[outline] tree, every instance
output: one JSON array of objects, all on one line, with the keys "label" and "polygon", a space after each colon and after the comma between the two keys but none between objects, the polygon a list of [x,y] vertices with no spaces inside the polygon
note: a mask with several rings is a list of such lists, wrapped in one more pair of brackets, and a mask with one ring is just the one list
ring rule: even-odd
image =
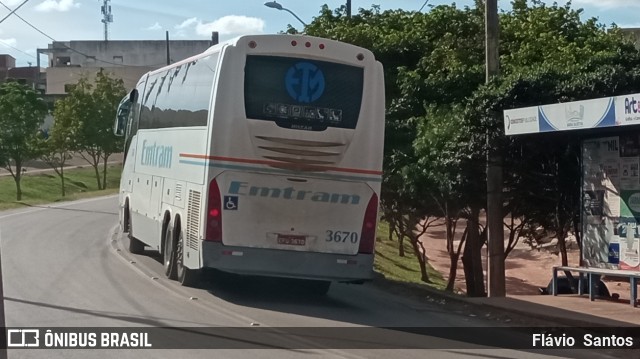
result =
[{"label": "tree", "polygon": [[[580,20],[582,10],[574,10],[570,4],[546,6],[542,1],[513,0],[513,10],[501,13],[501,77],[488,84],[484,84],[484,10],[482,1],[475,1],[475,7],[435,6],[427,14],[397,10],[381,12],[377,6],[347,19],[341,10],[331,11],[325,6],[311,24],[305,28],[307,34],[336,39],[369,48],[384,65],[387,100],[387,123],[385,137],[385,164],[381,200],[385,217],[400,234],[409,224],[406,220],[439,212],[447,227],[447,247],[452,263],[451,281],[455,276],[455,267],[462,250],[468,294],[484,295],[480,250],[486,239],[486,231],[480,224],[479,215],[486,206],[486,154],[490,149],[503,153],[506,195],[503,214],[512,217],[510,239],[504,257],[511,251],[520,235],[533,235],[538,226],[557,235],[561,249],[569,229],[576,231],[575,213],[578,209],[579,192],[576,184],[560,179],[561,172],[577,177],[576,138],[545,135],[545,139],[525,137],[504,138],[502,111],[507,109],[598,97],[637,91],[640,57],[638,51],[615,26],[608,30],[594,19]],[[457,248],[454,244],[458,219],[467,220],[467,225]]]},{"label": "tree", "polygon": [[[69,124],[70,128],[67,133],[71,136],[74,150],[94,168],[98,189],[105,189],[107,185],[107,161],[112,154],[120,151],[122,147],[121,139],[113,134],[112,128],[119,102],[126,93],[122,80],[112,78],[101,68],[96,77],[94,85],[85,78],[80,79],[66,98],[58,101],[55,112],[56,119]],[[103,164],[102,174],[99,168],[101,160]]]},{"label": "tree", "polygon": [[55,121],[50,131],[48,138],[46,138],[44,146],[45,150],[42,156],[43,160],[52,167],[61,180],[61,192],[62,196],[66,196],[65,185],[64,169],[66,162],[72,158],[71,153],[74,148],[74,135],[70,116],[63,115],[68,111],[69,101],[60,100],[55,104],[54,115]]},{"label": "tree", "polygon": [[0,159],[2,166],[9,171],[16,184],[16,197],[18,201],[22,200],[21,181],[25,162],[38,158],[42,150],[38,131],[43,122],[47,112],[47,107],[43,100],[32,90],[27,87],[16,82],[6,82],[0,85]]}]

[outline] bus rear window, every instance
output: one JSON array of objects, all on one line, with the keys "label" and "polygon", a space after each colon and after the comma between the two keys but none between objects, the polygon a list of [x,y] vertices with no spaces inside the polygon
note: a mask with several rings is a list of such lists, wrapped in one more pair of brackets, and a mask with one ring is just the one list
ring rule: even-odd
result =
[{"label": "bus rear window", "polygon": [[287,57],[249,55],[245,64],[244,94],[246,117],[250,119],[273,121],[280,127],[305,130],[321,131],[329,127],[355,129],[358,120],[363,94],[363,68],[323,61]]}]

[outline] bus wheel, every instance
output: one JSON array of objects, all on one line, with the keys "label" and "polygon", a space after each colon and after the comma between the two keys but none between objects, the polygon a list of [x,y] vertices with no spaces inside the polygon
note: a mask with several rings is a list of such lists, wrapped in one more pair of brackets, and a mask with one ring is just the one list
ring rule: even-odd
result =
[{"label": "bus wheel", "polygon": [[182,230],[178,227],[176,230],[178,231],[178,242],[175,248],[176,249],[175,253],[177,272],[178,281],[184,286],[195,287],[199,282],[200,271],[198,270],[190,269],[184,266],[184,239]]},{"label": "bus wheel", "polygon": [[167,223],[167,227],[165,231],[163,241],[164,245],[163,252],[163,260],[165,271],[165,275],[170,279],[177,279],[175,241],[171,225]]},{"label": "bus wheel", "polygon": [[144,243],[135,238],[133,235],[131,218],[128,209],[125,214],[126,218],[125,222],[128,228],[127,229],[129,241],[129,246],[128,248],[131,253],[136,254],[142,254],[144,251],[144,247],[145,247]]}]

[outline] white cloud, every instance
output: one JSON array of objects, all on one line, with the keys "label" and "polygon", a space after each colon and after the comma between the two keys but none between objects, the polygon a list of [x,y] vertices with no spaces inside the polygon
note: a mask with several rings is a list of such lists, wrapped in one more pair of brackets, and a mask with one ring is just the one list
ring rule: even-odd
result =
[{"label": "white cloud", "polygon": [[264,32],[265,23],[263,19],[252,17],[231,15],[229,16],[225,16],[212,22],[207,23],[199,22],[196,27],[196,33],[200,35],[206,36],[210,35],[212,31],[218,31],[220,35],[236,35],[260,33]]},{"label": "white cloud", "polygon": [[9,7],[12,7],[18,5],[24,1],[25,0],[6,0],[2,2]]},{"label": "white cloud", "polygon": [[154,31],[163,29],[162,28],[162,27],[157,21],[156,23],[144,29],[145,30]]},{"label": "white cloud", "polygon": [[0,46],[5,47],[9,47],[6,45],[14,46],[14,48],[17,44],[17,39],[15,38],[0,38]]},{"label": "white cloud", "polygon": [[184,21],[180,24],[175,26],[176,29],[184,29],[189,27],[198,23],[198,19],[195,17],[191,18],[190,18]]},{"label": "white cloud", "polygon": [[221,35],[236,35],[260,33],[264,32],[265,22],[261,18],[233,15],[229,15],[210,22],[204,22],[197,18],[191,18],[184,21],[180,24],[174,27],[179,30],[178,35],[184,34],[184,30],[194,26],[196,34],[208,37],[213,31],[217,31]]},{"label": "white cloud", "polygon": [[54,11],[63,12],[69,11],[70,9],[79,7],[81,5],[75,1],[77,0],[45,0],[36,6],[35,8],[37,11],[46,12]]},{"label": "white cloud", "polygon": [[640,7],[640,1],[634,0],[633,1],[627,0],[574,0],[573,4],[577,6],[582,6],[584,5],[593,6],[606,9],[617,8]]}]

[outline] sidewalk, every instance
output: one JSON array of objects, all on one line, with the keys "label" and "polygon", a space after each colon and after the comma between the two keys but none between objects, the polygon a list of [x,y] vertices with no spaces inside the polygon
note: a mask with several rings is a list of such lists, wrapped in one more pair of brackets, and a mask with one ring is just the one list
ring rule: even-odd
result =
[{"label": "sidewalk", "polygon": [[618,302],[600,299],[590,302],[588,296],[568,295],[553,296],[549,295],[515,295],[502,298],[463,298],[463,300],[473,305],[512,313],[568,326],[583,327],[612,326],[616,327],[627,326],[640,326],[640,307],[632,308],[628,302]]}]

